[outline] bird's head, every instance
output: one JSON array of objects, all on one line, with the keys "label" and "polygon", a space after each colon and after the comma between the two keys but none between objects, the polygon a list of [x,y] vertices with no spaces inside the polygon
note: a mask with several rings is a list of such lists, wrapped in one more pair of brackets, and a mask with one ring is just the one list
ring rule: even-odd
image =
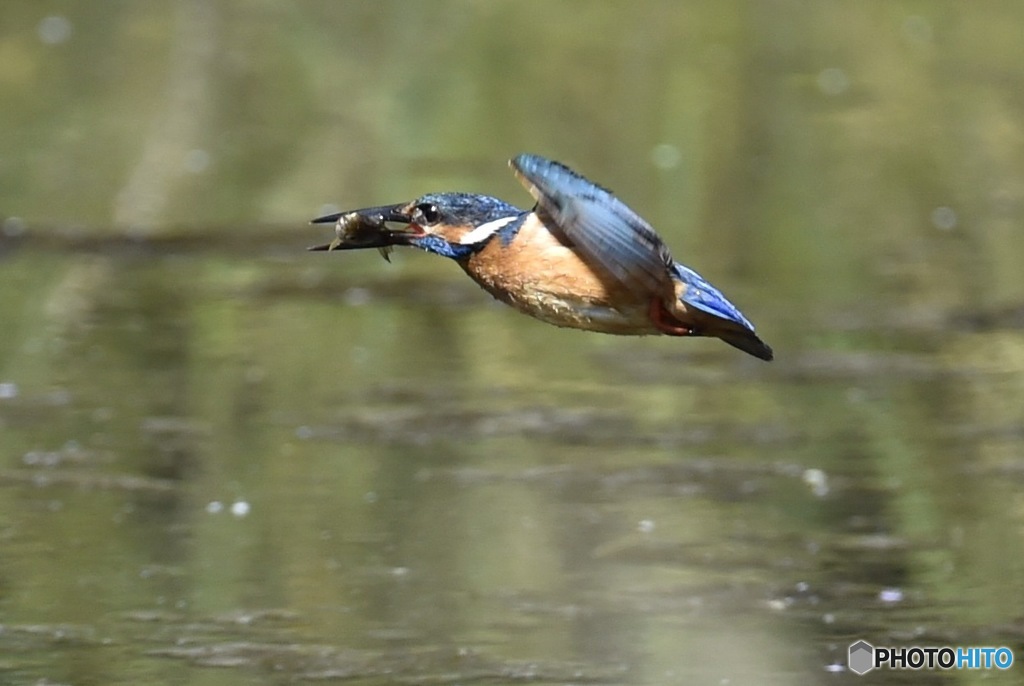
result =
[{"label": "bird's head", "polygon": [[334,223],[337,236],[331,243],[311,247],[310,250],[343,250],[376,248],[387,258],[392,246],[407,245],[457,259],[468,254],[496,231],[520,215],[521,210],[494,197],[463,193],[431,193],[407,203],[367,208],[327,215],[314,219],[311,223]]}]

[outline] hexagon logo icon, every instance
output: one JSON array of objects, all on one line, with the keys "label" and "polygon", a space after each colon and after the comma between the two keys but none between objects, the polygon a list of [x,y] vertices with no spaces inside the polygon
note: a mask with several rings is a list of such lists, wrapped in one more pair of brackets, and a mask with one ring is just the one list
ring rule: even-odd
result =
[{"label": "hexagon logo icon", "polygon": [[851,671],[858,675],[862,675],[870,671],[874,668],[873,659],[874,647],[862,639],[849,646],[848,653],[848,665]]}]

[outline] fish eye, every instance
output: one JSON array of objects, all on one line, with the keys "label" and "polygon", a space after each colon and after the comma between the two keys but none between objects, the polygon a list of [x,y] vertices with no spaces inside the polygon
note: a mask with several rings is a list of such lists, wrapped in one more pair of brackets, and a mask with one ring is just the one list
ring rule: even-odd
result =
[{"label": "fish eye", "polygon": [[417,206],[416,208],[426,224],[430,225],[435,224],[441,219],[441,215],[440,211],[436,205],[429,203],[424,203]]}]

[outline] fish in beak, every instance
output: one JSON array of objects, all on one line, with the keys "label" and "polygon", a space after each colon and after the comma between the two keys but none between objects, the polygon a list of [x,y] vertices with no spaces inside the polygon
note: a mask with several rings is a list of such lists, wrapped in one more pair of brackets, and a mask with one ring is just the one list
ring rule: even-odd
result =
[{"label": "fish in beak", "polygon": [[322,216],[312,220],[311,224],[335,223],[336,236],[330,243],[309,247],[311,251],[351,250],[371,248],[376,248],[388,262],[394,245],[407,245],[410,238],[424,234],[422,229],[412,222],[411,217],[405,213],[406,205],[398,205],[374,207]]}]

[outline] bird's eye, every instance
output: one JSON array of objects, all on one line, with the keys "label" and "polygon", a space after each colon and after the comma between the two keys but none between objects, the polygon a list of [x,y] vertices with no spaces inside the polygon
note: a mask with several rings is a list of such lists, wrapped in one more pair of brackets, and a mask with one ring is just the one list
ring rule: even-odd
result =
[{"label": "bird's eye", "polygon": [[441,218],[441,213],[436,205],[428,203],[417,205],[417,208],[425,223],[429,225],[437,223]]}]

